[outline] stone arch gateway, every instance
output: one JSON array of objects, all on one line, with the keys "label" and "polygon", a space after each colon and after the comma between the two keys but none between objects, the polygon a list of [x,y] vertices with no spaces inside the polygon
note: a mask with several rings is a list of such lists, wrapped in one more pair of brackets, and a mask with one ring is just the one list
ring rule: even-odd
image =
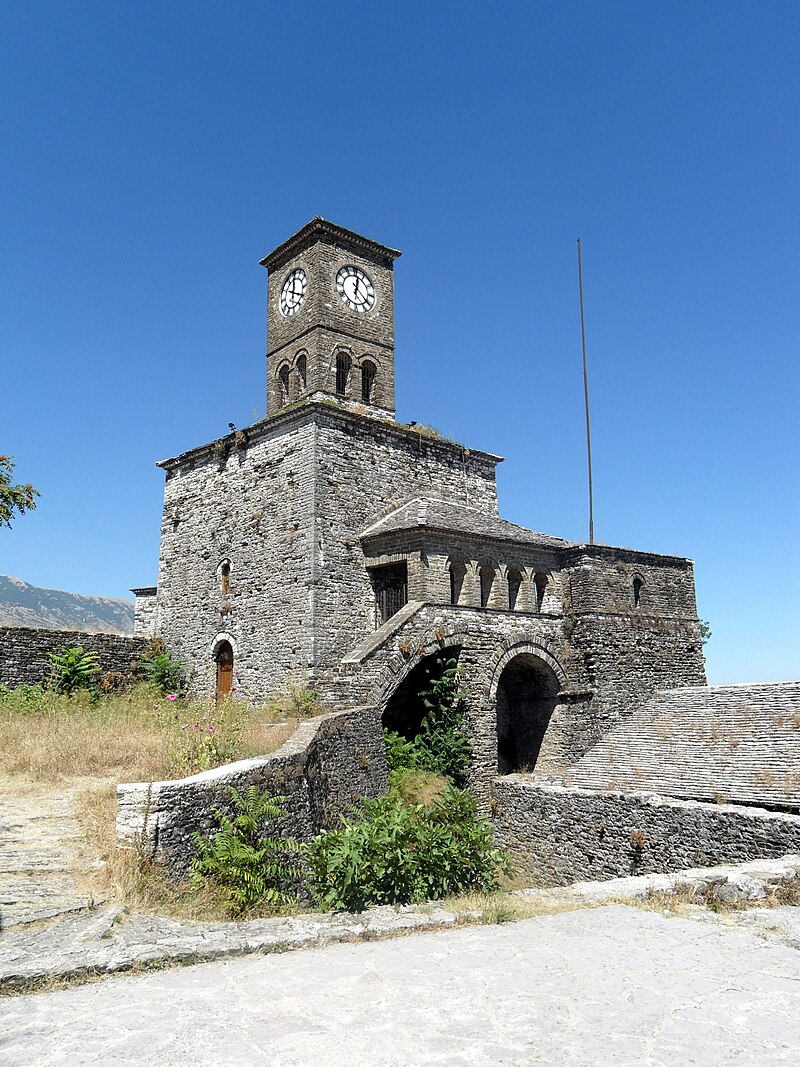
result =
[{"label": "stone arch gateway", "polygon": [[498,680],[496,690],[497,764],[499,773],[504,774],[520,771],[533,771],[539,761],[547,731],[559,702],[560,684],[555,671],[544,659],[529,652],[520,652],[505,665]]}]

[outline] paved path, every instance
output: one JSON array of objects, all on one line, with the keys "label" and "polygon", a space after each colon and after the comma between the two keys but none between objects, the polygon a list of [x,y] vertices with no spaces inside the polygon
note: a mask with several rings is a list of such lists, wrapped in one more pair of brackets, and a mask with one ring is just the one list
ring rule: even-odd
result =
[{"label": "paved path", "polygon": [[0,775],[0,923],[5,927],[32,922],[86,907],[92,903],[92,895],[76,882],[76,877],[89,871],[101,861],[86,844],[74,813],[74,795],[85,783],[60,786],[38,785],[21,776]]},{"label": "paved path", "polygon": [[1,1001],[0,1062],[18,1067],[65,1064],[168,1065],[198,1064],[339,1067],[412,1067],[416,1065],[579,1065],[587,1067],[768,1067],[800,1063],[800,950],[800,908],[742,912],[731,925],[703,912],[700,919],[671,918],[619,904],[493,926],[471,927],[356,945],[341,945],[280,955],[262,955],[97,983],[52,993],[16,997]]}]

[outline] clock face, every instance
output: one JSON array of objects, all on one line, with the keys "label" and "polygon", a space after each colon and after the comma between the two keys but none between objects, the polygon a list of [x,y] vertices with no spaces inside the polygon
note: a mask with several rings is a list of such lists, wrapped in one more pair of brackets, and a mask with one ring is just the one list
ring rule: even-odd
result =
[{"label": "clock face", "polygon": [[336,284],[338,295],[349,309],[358,313],[364,313],[369,311],[374,307],[376,296],[372,281],[364,271],[352,265],[348,265],[340,269],[336,277]]},{"label": "clock face", "polygon": [[304,299],[307,286],[306,273],[300,268],[296,268],[289,275],[283,285],[280,295],[279,304],[281,313],[287,317],[295,315],[299,310]]}]

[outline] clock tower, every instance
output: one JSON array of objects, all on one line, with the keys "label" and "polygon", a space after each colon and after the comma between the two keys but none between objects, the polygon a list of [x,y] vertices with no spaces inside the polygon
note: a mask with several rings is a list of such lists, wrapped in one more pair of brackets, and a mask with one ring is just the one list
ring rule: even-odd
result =
[{"label": "clock tower", "polygon": [[389,420],[395,417],[393,263],[399,252],[317,217],[260,262],[268,270],[267,323],[267,414],[271,417],[287,406],[306,399],[334,401],[345,408]]}]

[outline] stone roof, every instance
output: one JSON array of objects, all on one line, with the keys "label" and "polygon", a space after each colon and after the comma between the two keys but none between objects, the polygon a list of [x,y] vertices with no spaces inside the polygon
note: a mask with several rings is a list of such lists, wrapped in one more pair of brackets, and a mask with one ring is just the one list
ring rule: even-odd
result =
[{"label": "stone roof", "polygon": [[405,503],[369,526],[361,535],[362,540],[378,537],[386,534],[421,529],[431,529],[442,532],[557,548],[561,548],[570,545],[568,541],[536,532],[506,521],[485,512],[457,503],[430,498],[415,498]]},{"label": "stone roof", "polygon": [[630,792],[653,792],[676,798],[749,804],[796,810],[800,809],[800,682],[686,688],[660,691],[629,719],[617,725],[565,775],[570,785],[591,789]]},{"label": "stone roof", "polygon": [[305,226],[261,260],[259,264],[272,270],[294,254],[302,247],[321,237],[325,237],[367,253],[385,262],[388,266],[403,253],[337,225],[316,215]]}]

